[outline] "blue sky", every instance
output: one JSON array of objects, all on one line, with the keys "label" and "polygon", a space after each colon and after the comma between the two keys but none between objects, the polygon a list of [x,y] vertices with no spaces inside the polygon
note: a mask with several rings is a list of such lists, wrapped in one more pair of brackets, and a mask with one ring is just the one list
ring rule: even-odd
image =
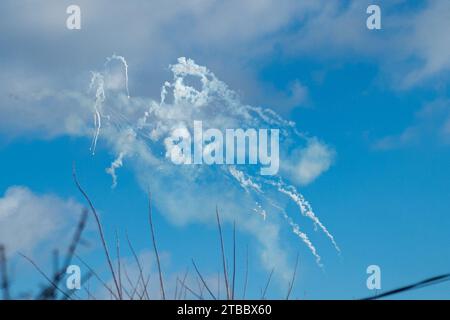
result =
[{"label": "blue sky", "polygon": [[[116,228],[121,238],[124,262],[132,275],[136,271],[126,247],[126,231],[155,281],[155,269],[148,226],[146,189],[149,185],[154,196],[156,231],[168,288],[173,291],[177,275],[182,277],[193,257],[213,286],[221,267],[218,237],[212,209],[217,203],[223,214],[228,253],[231,257],[232,221],[238,220],[238,293],[242,288],[246,245],[250,246],[250,272],[248,296],[258,298],[272,267],[276,269],[268,298],[285,297],[287,277],[299,252],[300,262],[293,297],[302,299],[359,298],[374,294],[366,288],[366,267],[373,264],[381,266],[382,291],[450,271],[449,163],[450,119],[448,72],[450,68],[449,23],[450,5],[445,1],[378,1],[382,11],[382,30],[366,29],[366,9],[370,1],[284,1],[209,2],[200,0],[190,3],[175,1],[169,5],[160,1],[110,5],[105,1],[79,1],[83,27],[77,31],[65,29],[66,8],[70,3],[51,1],[39,6],[31,2],[2,1],[1,37],[0,114],[0,242],[6,243],[17,294],[43,281],[34,269],[16,255],[21,251],[31,256],[47,270],[51,270],[51,250],[56,247],[63,249],[84,203],[71,178],[72,162],[76,162],[79,178],[98,208],[111,248]],[[324,267],[319,267],[310,251],[282,219],[274,214],[265,222],[248,212],[249,197],[240,186],[231,184],[214,169],[206,173],[206,178],[192,180],[192,172],[183,169],[155,170],[138,143],[128,147],[120,142],[123,132],[105,122],[105,130],[100,134],[95,157],[89,149],[94,131],[93,117],[95,97],[88,89],[92,71],[103,72],[105,78],[119,75],[118,88],[109,82],[108,105],[131,113],[128,108],[141,108],[150,101],[159,101],[162,83],[174,80],[170,67],[181,57],[190,58],[210,71],[240,97],[238,104],[269,108],[291,121],[307,139],[290,136],[299,156],[285,160],[298,169],[302,163],[310,178],[295,170],[281,172],[311,204],[315,213],[334,237],[342,253],[337,252],[325,234],[299,213],[297,206],[278,195],[272,195],[314,243]],[[94,224],[89,225],[85,235],[86,243],[79,251],[106,280],[110,281]],[[127,58],[131,104],[121,103],[124,89],[123,65],[116,63],[111,71],[105,61],[115,53]],[[398,298],[450,298],[448,283],[405,294]],[[111,189],[111,178],[105,171],[123,150],[127,152],[123,166],[117,170],[118,186]],[[208,120],[220,124],[220,103],[213,106]],[[323,152],[307,157],[314,140]]]}]

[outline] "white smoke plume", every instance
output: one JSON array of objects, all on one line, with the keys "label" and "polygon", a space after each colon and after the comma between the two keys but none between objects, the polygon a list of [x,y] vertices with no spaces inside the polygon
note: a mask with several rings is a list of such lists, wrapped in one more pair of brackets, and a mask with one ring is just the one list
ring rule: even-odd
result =
[{"label": "white smoke plume", "polygon": [[[150,187],[155,197],[156,206],[178,225],[195,221],[211,221],[214,216],[214,209],[217,204],[225,221],[236,221],[240,228],[254,234],[263,246],[261,256],[264,261],[277,267],[279,272],[289,273],[284,250],[280,244],[279,221],[287,222],[292,231],[307,246],[317,263],[321,266],[321,259],[309,237],[285,210],[286,196],[298,206],[303,216],[308,217],[329,239],[335,248],[340,251],[333,236],[315,214],[310,205],[294,186],[283,181],[291,181],[290,177],[274,176],[260,176],[259,165],[174,165],[168,157],[170,145],[169,141],[173,130],[182,128],[192,133],[194,121],[201,120],[205,128],[215,128],[223,131],[228,128],[240,128],[244,130],[251,128],[280,129],[280,160],[297,161],[291,156],[305,144],[308,138],[297,130],[295,123],[284,119],[272,110],[243,104],[237,94],[205,67],[196,64],[193,60],[181,57],[176,64],[169,66],[174,78],[163,84],[159,101],[142,97],[130,97],[128,86],[128,65],[124,57],[114,55],[107,59],[104,72],[94,72],[91,81],[91,89],[96,93],[93,108],[95,130],[91,149],[94,153],[100,135],[117,155],[107,171],[112,177],[114,188],[117,184],[116,170],[122,166],[125,160],[133,167],[142,186],[146,188]],[[119,61],[123,70],[110,68],[113,60]],[[255,211],[258,215],[248,215]],[[121,76],[124,81],[118,81]]]},{"label": "white smoke plume", "polygon": [[117,158],[112,162],[110,167],[106,169],[106,172],[111,175],[113,181],[111,187],[114,188],[117,186],[117,177],[116,170],[121,167],[123,166],[123,162],[124,152],[120,152]]}]

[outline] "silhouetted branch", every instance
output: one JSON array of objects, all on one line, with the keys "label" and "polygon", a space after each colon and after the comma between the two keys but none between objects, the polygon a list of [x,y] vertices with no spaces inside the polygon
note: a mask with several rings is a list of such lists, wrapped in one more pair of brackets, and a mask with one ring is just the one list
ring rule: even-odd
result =
[{"label": "silhouetted branch", "polygon": [[204,279],[198,269],[193,259],[192,258],[192,262],[195,269],[200,279],[207,290],[208,292],[215,301],[216,299],[216,297],[215,296],[207,285]]},{"label": "silhouetted branch", "polygon": [[76,258],[80,260],[80,261],[90,272],[103,286],[115,299],[118,299],[118,296],[112,290],[100,277],[82,258],[75,254]]},{"label": "silhouetted branch", "polygon": [[292,291],[296,276],[297,269],[298,265],[299,258],[299,254],[297,254],[296,261],[294,269],[294,272],[291,280],[289,284],[288,292],[287,293],[286,300],[289,300],[290,295]]},{"label": "silhouetted branch", "polygon": [[234,300],[235,292],[235,285],[236,267],[236,229],[235,220],[233,223],[233,263],[232,282],[232,286],[231,291],[232,289],[231,296],[231,300]]},{"label": "silhouetted branch", "polygon": [[99,217],[94,206],[86,192],[83,189],[79,183],[76,175],[75,164],[73,167],[73,178],[76,185],[81,194],[82,194],[88,203],[94,216],[98,229],[103,247],[107,260],[113,279],[114,283],[120,299],[122,298],[119,285],[113,266],[109,253],[102,227]]},{"label": "silhouetted branch", "polygon": [[155,238],[155,234],[153,226],[152,213],[151,199],[151,195],[150,192],[148,196],[149,198],[148,209],[148,213],[152,239],[154,251],[156,257],[159,276],[162,299],[165,300],[165,292],[164,288],[162,272],[160,262],[159,256],[158,252]]},{"label": "silhouetted branch", "polygon": [[126,233],[126,237],[129,248],[133,255],[137,265],[139,269],[140,276],[139,276],[143,284],[146,297],[149,299],[149,296],[147,286],[145,283],[143,272],[143,269],[139,259],[132,245],[130,239],[129,241],[128,233]]},{"label": "silhouetted branch", "polygon": [[187,286],[185,283],[181,283],[182,286],[197,298],[200,300],[203,300],[203,298],[198,294]]},{"label": "silhouetted branch", "polygon": [[241,299],[245,299],[247,286],[248,282],[248,275],[249,263],[249,259],[248,244],[246,247],[246,268],[244,282],[243,294],[243,298]]},{"label": "silhouetted branch", "polygon": [[1,286],[3,294],[3,298],[4,300],[8,300],[10,299],[9,286],[9,281],[7,271],[7,261],[6,257],[5,248],[3,245],[0,245],[0,266],[1,282]]},{"label": "silhouetted branch", "polygon": [[265,298],[265,296],[267,292],[267,290],[271,281],[272,276],[274,271],[274,269],[272,269],[267,282],[263,292],[262,295],[261,299],[264,300]]},{"label": "silhouetted branch", "polygon": [[226,262],[224,245],[222,231],[219,215],[217,206],[216,209],[216,216],[218,227],[219,232],[221,249],[223,266],[224,275],[225,285],[227,296],[227,300],[230,300],[230,292],[228,282],[228,275],[226,266]]},{"label": "silhouetted branch", "polygon": [[[71,263],[77,247],[81,239],[81,236],[85,228],[88,215],[88,211],[85,209],[83,211],[71,242],[67,251],[64,263],[61,269],[59,269],[59,253],[57,249],[53,253],[54,271],[53,280],[52,282],[58,286],[62,279],[68,267]],[[56,299],[56,291],[54,286],[50,286],[41,291],[42,292],[38,295],[38,299]]]},{"label": "silhouetted branch", "polygon": [[55,284],[52,279],[49,278],[39,267],[34,261],[25,255],[21,253],[18,254],[21,256],[31,263],[40,274],[52,285],[55,289],[63,294],[66,298],[71,300],[70,296],[68,295]]}]

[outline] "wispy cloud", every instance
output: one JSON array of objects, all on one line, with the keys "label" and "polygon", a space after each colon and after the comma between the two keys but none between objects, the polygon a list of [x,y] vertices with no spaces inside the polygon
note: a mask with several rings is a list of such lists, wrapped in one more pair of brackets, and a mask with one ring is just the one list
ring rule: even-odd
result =
[{"label": "wispy cloud", "polygon": [[450,118],[450,101],[442,99],[441,99],[425,104],[416,114],[413,123],[401,132],[381,138],[374,142],[373,148],[377,150],[386,150],[395,149],[424,144],[430,145],[435,144],[448,144],[450,141],[450,132],[449,128]]},{"label": "wispy cloud", "polygon": [[82,210],[82,206],[73,200],[67,199],[63,199],[51,194],[41,194],[35,193],[25,186],[12,186],[6,190],[5,194],[0,199],[0,243],[5,246],[9,254],[13,254],[19,251],[30,253],[36,248],[45,244],[49,245],[51,250],[59,248],[63,250],[62,246],[66,238],[65,234],[69,228],[73,228]]},{"label": "wispy cloud", "polygon": [[[73,97],[74,103],[55,98],[71,88],[84,93],[87,89],[83,81],[86,75],[78,71],[92,69],[102,61],[99,57],[111,52],[119,52],[126,55],[133,63],[134,70],[148,70],[133,79],[133,88],[137,93],[152,89],[152,94],[158,94],[157,86],[164,75],[163,66],[168,65],[182,53],[198,57],[205,63],[211,65],[231,83],[247,96],[264,96],[275,107],[282,105],[293,106],[301,103],[308,94],[304,83],[295,83],[283,92],[266,87],[257,81],[256,70],[248,67],[248,62],[263,58],[279,47],[283,53],[320,59],[369,59],[382,66],[381,70],[393,78],[392,87],[407,88],[422,84],[434,86],[446,73],[450,67],[448,37],[450,3],[444,1],[428,0],[420,6],[408,6],[406,1],[381,1],[383,30],[372,33],[365,28],[366,8],[370,1],[349,1],[345,4],[327,1],[252,1],[237,1],[217,2],[198,0],[188,5],[183,1],[174,1],[170,5],[163,1],[139,1],[139,7],[101,1],[79,1],[84,27],[74,39],[64,25],[66,3],[59,1],[50,1],[39,5],[29,1],[18,8],[16,1],[2,1],[0,11],[5,13],[1,23],[9,36],[0,38],[2,53],[2,75],[0,79],[0,98],[3,106],[0,110],[0,131],[10,135],[27,135],[39,133],[43,136],[80,133],[85,114],[73,112],[67,117],[67,109],[79,108],[81,98]],[[133,23],[129,23],[128,16],[134,16]]]}]

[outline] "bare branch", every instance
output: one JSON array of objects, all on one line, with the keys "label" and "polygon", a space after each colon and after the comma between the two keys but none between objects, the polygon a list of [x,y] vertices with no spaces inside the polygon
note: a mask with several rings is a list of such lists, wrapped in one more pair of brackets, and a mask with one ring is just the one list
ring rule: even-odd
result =
[{"label": "bare branch", "polygon": [[132,245],[130,239],[129,241],[128,233],[126,233],[126,237],[129,248],[133,255],[137,265],[139,269],[140,274],[140,278],[144,286],[145,296],[146,294],[147,299],[149,299],[149,296],[147,286],[145,283],[143,272],[143,269],[139,259]]},{"label": "bare branch", "polygon": [[244,282],[243,297],[242,299],[245,299],[247,287],[248,281],[249,262],[249,257],[248,246],[247,244],[246,251],[246,265],[245,278]]},{"label": "bare branch", "polygon": [[[183,287],[186,281],[189,271],[189,269],[186,269],[186,270],[185,274],[181,283],[182,287]],[[180,291],[178,299],[181,299],[183,293],[181,289],[180,290]]]},{"label": "bare branch", "polygon": [[83,259],[79,256],[75,254],[75,256],[92,274],[102,285],[116,300],[119,299],[117,295],[113,291],[100,277]]},{"label": "bare branch", "polygon": [[223,267],[224,275],[226,294],[227,292],[227,300],[230,300],[230,294],[228,282],[228,275],[226,266],[226,262],[224,245],[222,231],[219,215],[218,209],[216,206],[216,216],[218,227],[220,239],[221,248]]},{"label": "bare branch", "polygon": [[270,283],[274,270],[275,269],[272,269],[267,282],[263,292],[262,295],[261,299],[264,300],[265,298],[266,293]]},{"label": "bare branch", "polygon": [[289,288],[287,293],[286,300],[289,300],[290,295],[292,291],[296,276],[297,269],[299,260],[299,255],[297,252],[296,262],[294,270],[293,276],[289,284]]},{"label": "bare branch", "polygon": [[233,264],[232,281],[232,285],[231,300],[234,300],[235,292],[235,285],[236,267],[236,225],[234,220],[233,225]]},{"label": "bare branch", "polygon": [[152,214],[151,197],[151,196],[150,191],[148,197],[149,197],[148,210],[149,220],[153,245],[154,251],[156,257],[158,270],[160,283],[160,287],[162,296],[162,299],[165,300],[165,292],[164,288],[163,279],[160,262],[159,256],[155,239],[155,234],[153,226]]},{"label": "bare branch", "polygon": [[[82,234],[85,228],[88,215],[87,209],[83,209],[82,213],[75,232],[71,242],[68,248],[65,258],[64,263],[59,270],[59,253],[56,249],[53,254],[54,264],[54,268],[53,283],[59,286],[59,284],[66,272],[66,271],[72,260],[77,247],[80,242]],[[54,286],[50,286],[41,291],[39,295],[39,299],[52,299],[56,298],[56,292]]]},{"label": "bare branch", "polygon": [[34,261],[25,255],[21,253],[18,254],[21,256],[31,263],[40,274],[57,290],[63,294],[66,298],[71,300],[70,296],[68,295],[55,284],[39,267]]},{"label": "bare branch", "polygon": [[1,282],[1,286],[3,294],[3,299],[5,300],[9,300],[10,298],[9,287],[9,283],[7,271],[7,261],[6,256],[5,249],[3,245],[0,245],[0,266]]},{"label": "bare branch", "polygon": [[215,301],[216,299],[216,297],[215,296],[210,289],[206,283],[204,279],[198,269],[193,259],[192,258],[192,262],[195,269],[200,279],[207,290],[208,292]]},{"label": "bare branch", "polygon": [[83,189],[79,183],[76,175],[75,164],[73,166],[73,178],[76,185],[81,194],[82,194],[88,203],[94,216],[98,229],[103,247],[109,267],[111,272],[116,289],[120,299],[122,298],[117,278],[113,266],[108,249],[104,235],[101,223],[98,215],[94,206],[86,192]]},{"label": "bare branch", "polygon": [[[187,286],[185,283],[181,283],[182,286],[197,298],[197,299],[202,300],[204,299],[198,294]],[[184,298],[185,300],[185,297]]]},{"label": "bare branch", "polygon": [[120,244],[117,229],[115,230],[116,246],[117,261],[118,275],[118,285],[119,283],[120,296],[123,296],[123,290],[121,274],[121,265],[120,248]]}]

